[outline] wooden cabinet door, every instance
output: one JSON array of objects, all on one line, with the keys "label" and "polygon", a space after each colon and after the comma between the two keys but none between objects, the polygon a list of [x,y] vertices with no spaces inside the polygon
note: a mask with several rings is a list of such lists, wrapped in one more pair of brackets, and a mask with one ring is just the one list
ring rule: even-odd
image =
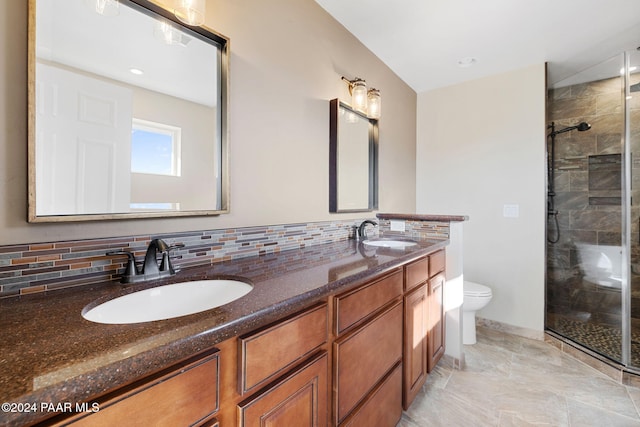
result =
[{"label": "wooden cabinet door", "polygon": [[432,370],[445,352],[445,320],[444,297],[444,289],[445,277],[444,273],[440,273],[429,280],[429,327],[428,335],[429,347],[428,372]]},{"label": "wooden cabinet door", "polygon": [[428,314],[429,307],[428,296],[428,287],[426,283],[405,296],[404,301],[404,348],[403,371],[404,378],[403,385],[403,408],[406,410],[411,404],[425,382],[427,377],[428,367],[428,323],[429,319]]},{"label": "wooden cabinet door", "polygon": [[279,382],[238,405],[238,426],[243,427],[260,427],[264,426],[275,427],[320,427],[327,426],[328,418],[328,358],[327,353],[323,352]]},{"label": "wooden cabinet door", "polygon": [[346,420],[339,427],[360,427],[364,426],[387,427],[396,427],[402,416],[402,398],[401,394],[402,382],[402,372],[401,365],[399,362],[392,372],[380,383],[367,401],[361,406]]},{"label": "wooden cabinet door", "polygon": [[338,339],[334,344],[334,418],[336,425],[342,422],[388,372],[402,359],[402,338],[403,316],[402,303],[399,301],[363,327]]}]

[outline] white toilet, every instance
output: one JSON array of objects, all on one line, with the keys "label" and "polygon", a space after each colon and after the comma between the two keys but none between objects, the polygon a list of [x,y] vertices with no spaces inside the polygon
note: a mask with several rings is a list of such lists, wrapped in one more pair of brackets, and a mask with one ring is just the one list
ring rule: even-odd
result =
[{"label": "white toilet", "polygon": [[621,246],[598,245],[582,243],[576,243],[580,269],[584,275],[584,280],[602,286],[617,289],[621,289],[622,279],[622,250]]},{"label": "white toilet", "polygon": [[468,281],[464,281],[463,288],[464,295],[462,308],[463,312],[463,344],[476,344],[476,329],[475,320],[477,311],[483,308],[488,304],[492,297],[492,289],[484,285]]}]

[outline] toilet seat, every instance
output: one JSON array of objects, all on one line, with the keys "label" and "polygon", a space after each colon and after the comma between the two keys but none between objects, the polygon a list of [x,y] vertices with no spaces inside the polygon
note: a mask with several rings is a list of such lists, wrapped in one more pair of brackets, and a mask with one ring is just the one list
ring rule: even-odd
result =
[{"label": "toilet seat", "polygon": [[463,287],[463,291],[464,295],[475,297],[491,297],[492,293],[491,288],[484,285],[473,282],[468,281],[464,281]]}]

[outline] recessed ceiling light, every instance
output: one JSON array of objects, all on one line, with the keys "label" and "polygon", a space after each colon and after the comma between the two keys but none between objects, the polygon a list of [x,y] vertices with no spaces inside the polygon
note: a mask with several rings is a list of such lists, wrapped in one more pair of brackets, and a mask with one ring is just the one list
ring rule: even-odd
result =
[{"label": "recessed ceiling light", "polygon": [[467,57],[460,59],[457,63],[459,67],[465,68],[470,67],[476,63],[477,62],[476,58],[472,57]]},{"label": "recessed ceiling light", "polygon": [[130,68],[129,72],[130,71],[133,74],[137,75],[141,75],[144,74],[143,70],[136,68]]}]

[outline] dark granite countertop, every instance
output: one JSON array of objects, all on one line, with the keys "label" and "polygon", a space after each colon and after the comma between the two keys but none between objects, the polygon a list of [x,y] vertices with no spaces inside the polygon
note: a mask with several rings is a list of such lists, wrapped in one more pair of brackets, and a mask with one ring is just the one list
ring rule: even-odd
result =
[{"label": "dark granite countertop", "polygon": [[378,213],[376,216],[381,219],[393,219],[404,220],[423,221],[446,222],[461,222],[468,221],[469,217],[465,215],[445,215],[423,214],[410,214],[388,213]]},{"label": "dark granite countertop", "polygon": [[[402,264],[446,246],[447,240],[420,240],[418,245],[401,249],[365,247],[351,239],[272,254],[217,263],[210,266],[189,268],[168,279],[138,285],[123,285],[112,282],[0,300],[0,328],[2,335],[0,342],[0,402],[20,404],[36,403],[36,412],[0,412],[0,425],[21,426],[54,414],[41,412],[41,403],[81,403],[166,368],[212,347],[225,339],[243,334],[309,306],[337,292],[348,289],[374,276],[391,270]],[[81,316],[82,308],[98,299],[109,299],[137,290],[174,282],[231,276],[250,281],[255,287],[249,294],[229,304],[206,311],[173,319],[126,325],[111,325],[92,323]]]}]

